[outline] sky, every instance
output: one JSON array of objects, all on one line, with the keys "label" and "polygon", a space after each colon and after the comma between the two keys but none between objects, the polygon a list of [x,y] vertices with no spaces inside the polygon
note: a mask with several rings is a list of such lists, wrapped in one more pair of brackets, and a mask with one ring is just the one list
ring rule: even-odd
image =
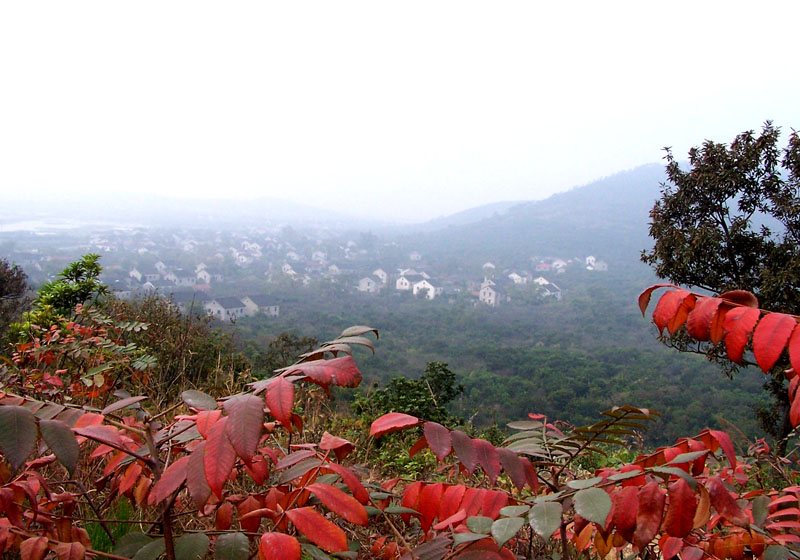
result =
[{"label": "sky", "polygon": [[276,197],[361,216],[398,221],[420,221],[495,201],[538,199],[641,164],[661,161],[665,145],[679,155],[706,139],[728,143],[739,131],[759,129],[767,118],[785,130],[800,129],[800,74],[797,70],[796,24],[800,19],[800,1],[547,2],[404,1],[332,2],[80,1],[0,2],[0,198],[70,192],[77,198],[122,192],[196,198]]}]

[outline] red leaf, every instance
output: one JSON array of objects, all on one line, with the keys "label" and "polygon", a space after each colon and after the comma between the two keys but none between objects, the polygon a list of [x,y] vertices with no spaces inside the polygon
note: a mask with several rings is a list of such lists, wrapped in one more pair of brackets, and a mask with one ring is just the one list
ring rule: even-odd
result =
[{"label": "red leaf", "polygon": [[[674,289],[668,291],[662,295],[653,313],[653,319],[659,331],[663,331],[671,322],[676,320],[682,307],[684,300],[692,294],[686,290],[680,289]],[[684,320],[688,313],[682,316]]]},{"label": "red leaf", "polygon": [[283,377],[277,377],[268,385],[266,393],[266,402],[271,414],[285,427],[290,431],[292,431],[291,416],[294,400],[294,384],[288,381]]},{"label": "red leaf", "polygon": [[476,454],[476,459],[481,466],[488,477],[493,486],[500,473],[501,466],[499,456],[496,448],[490,442],[480,439],[473,439],[472,441]]},{"label": "red leaf", "polygon": [[369,501],[369,494],[357,477],[350,469],[342,465],[334,463],[326,463],[322,466],[322,470],[329,470],[341,477],[343,481],[348,487],[355,498],[357,500],[362,504],[367,504]]},{"label": "red leaf", "polygon": [[350,355],[328,360],[315,360],[302,363],[291,366],[287,373],[290,374],[300,374],[304,375],[311,381],[324,387],[331,385],[345,387],[354,387],[358,386],[361,380],[361,374],[357,367],[353,358]]},{"label": "red leaf", "polygon": [[667,287],[675,288],[676,286],[674,284],[666,283],[661,283],[652,286],[644,290],[638,297],[638,304],[643,316],[645,315],[647,307],[648,307],[653,291],[660,288]]},{"label": "red leaf", "polygon": [[119,494],[124,494],[136,484],[142,472],[142,467],[138,462],[134,462],[127,467],[124,474],[120,480],[118,490]]},{"label": "red leaf", "polygon": [[743,290],[734,290],[720,294],[719,298],[730,302],[739,305],[754,308],[759,308],[759,302],[755,295],[750,292]]},{"label": "red leaf", "polygon": [[385,434],[405,429],[419,424],[419,420],[416,417],[401,413],[388,413],[375,420],[372,424],[370,430],[370,436],[379,437]]},{"label": "red leaf", "polygon": [[465,509],[468,517],[477,516],[480,510],[481,510],[483,494],[484,490],[476,488],[467,488],[462,499],[460,506]]},{"label": "red leaf", "polygon": [[725,317],[732,307],[727,302],[723,302],[719,307],[715,315],[713,316],[710,327],[709,334],[710,339],[713,344],[718,344],[723,340],[725,333],[724,329]]},{"label": "red leaf", "polygon": [[321,483],[314,483],[305,488],[317,497],[326,507],[346,520],[357,525],[365,526],[368,522],[368,518],[366,510],[362,504],[358,502],[355,498],[330,485]]},{"label": "red leaf", "polygon": [[800,325],[795,327],[795,328],[790,338],[788,346],[791,365],[795,372],[800,373]]},{"label": "red leaf", "polygon": [[258,499],[253,496],[249,496],[237,505],[237,513],[240,525],[246,532],[257,532],[260,526],[261,517],[255,516],[243,519],[248,513],[261,509],[261,504]]},{"label": "red leaf", "polygon": [[187,473],[187,466],[190,456],[184,456],[173,463],[164,471],[159,479],[152,488],[149,495],[148,502],[151,505],[159,504],[165,500],[182,485],[186,479]]},{"label": "red leaf", "polygon": [[22,560],[42,560],[48,551],[48,541],[46,537],[32,537],[23,541],[20,545],[20,556]]},{"label": "red leaf", "polygon": [[616,531],[627,541],[631,543],[636,526],[636,521],[639,502],[638,491],[640,490],[636,487],[630,486],[617,489],[613,496],[613,524]]},{"label": "red leaf", "polygon": [[738,526],[747,527],[749,523],[749,519],[747,515],[739,506],[718,477],[711,477],[706,484],[712,505],[722,517],[731,523]]},{"label": "red leaf", "polygon": [[470,475],[474,472],[477,462],[476,451],[472,439],[461,431],[455,430],[451,432],[451,439],[453,448],[459,460]]},{"label": "red leaf", "polygon": [[79,435],[102,443],[124,449],[125,447],[123,442],[119,435],[118,431],[115,427],[106,425],[92,425],[80,428],[73,428],[74,432]]},{"label": "red leaf", "polygon": [[521,492],[527,480],[524,463],[517,454],[510,450],[503,448],[497,448],[498,455],[504,471],[508,476],[516,488]]},{"label": "red leaf", "polygon": [[452,515],[444,519],[432,527],[437,531],[441,531],[450,527],[458,525],[462,521],[466,518],[466,511],[463,509],[461,509]]},{"label": "red leaf", "polygon": [[481,496],[482,504],[481,511],[484,516],[496,519],[499,515],[499,511],[508,504],[508,496],[505,492],[494,490],[483,490],[483,495]]},{"label": "red leaf", "polygon": [[58,544],[53,548],[59,560],[84,560],[86,549],[80,542],[65,543],[67,542]]},{"label": "red leaf", "polygon": [[424,423],[423,430],[425,437],[431,450],[439,461],[443,461],[451,451],[451,442],[450,431],[438,423],[429,421]]},{"label": "red leaf", "polygon": [[327,451],[328,450],[333,450],[340,462],[355,448],[354,444],[342,438],[332,435],[326,431],[325,431],[320,441],[319,449]]},{"label": "red leaf", "polygon": [[659,548],[661,549],[664,559],[669,559],[674,557],[682,550],[683,546],[683,542],[682,538],[678,538],[670,536],[668,536],[663,540],[663,544]]},{"label": "red leaf", "polygon": [[685,480],[679,477],[675,482],[671,483],[669,487],[669,504],[664,523],[667,534],[681,539],[689,534],[693,528],[693,521],[697,505],[694,493]]},{"label": "red leaf", "polygon": [[760,316],[760,310],[756,308],[746,307],[738,307],[731,310],[726,314],[723,328],[725,332],[725,341],[729,359],[737,363],[741,363],[744,349],[747,344],[750,335]]},{"label": "red leaf", "polygon": [[792,426],[795,427],[800,423],[800,390],[795,395],[791,405],[790,412],[790,421]]},{"label": "red leaf", "polygon": [[736,469],[737,464],[734,447],[728,435],[724,432],[717,430],[708,430],[708,432],[711,436],[719,445],[723,450],[730,463],[732,469]]},{"label": "red leaf", "polygon": [[299,543],[295,537],[281,533],[270,532],[262,534],[259,545],[259,560],[301,560],[301,548]]},{"label": "red leaf", "polygon": [[638,493],[639,503],[637,514],[636,529],[633,536],[633,543],[642,551],[656,535],[661,524],[666,498],[666,492],[661,488],[657,482],[650,482],[641,488]]},{"label": "red leaf", "polygon": [[[412,509],[417,510],[418,506],[418,501],[420,493],[423,488],[423,483],[418,481],[410,484],[405,487],[401,501],[401,506]],[[400,516],[407,525],[410,520],[410,514],[405,513]]]},{"label": "red leaf", "polygon": [[215,522],[215,529],[219,531],[227,531],[230,527],[232,523],[233,513],[233,505],[229,502],[224,502],[216,509]]},{"label": "red leaf", "polygon": [[203,455],[203,464],[208,484],[211,489],[218,498],[222,500],[222,487],[227,480],[234,466],[236,458],[236,453],[228,437],[226,426],[229,418],[225,417],[215,423],[206,442],[205,451]]},{"label": "red leaf", "polygon": [[667,328],[670,334],[674,334],[687,320],[689,314],[694,308],[696,302],[697,296],[690,293],[683,298],[679,307],[676,313],[668,323]]},{"label": "red leaf", "polygon": [[329,521],[311,507],[286,510],[286,515],[299,531],[315,544],[327,552],[342,552],[348,550],[348,545],[345,533],[337,526]]},{"label": "red leaf", "polygon": [[438,514],[438,519],[446,519],[454,515],[459,509],[461,502],[466,491],[466,487],[463,485],[453,485],[445,488],[440,504]]},{"label": "red leaf", "polygon": [[199,509],[205,505],[211,493],[206,477],[204,466],[204,455],[207,442],[203,441],[192,451],[187,462],[186,477],[186,482],[187,488],[194,504]]},{"label": "red leaf", "polygon": [[213,426],[222,416],[222,410],[216,409],[217,410],[205,411],[201,411],[197,414],[196,425],[197,428],[202,437],[207,440]]},{"label": "red leaf", "polygon": [[409,453],[409,459],[413,457],[418,453],[428,447],[428,443],[425,437],[423,435],[409,450],[408,455]]},{"label": "red leaf", "polygon": [[697,340],[704,341],[710,340],[711,336],[712,323],[723,300],[719,298],[707,297],[698,300],[694,308],[690,313],[687,320],[686,327],[688,334]]},{"label": "red leaf", "polygon": [[781,313],[769,313],[762,318],[755,329],[753,336],[753,350],[757,363],[765,373],[772,369],[783,351],[793,331],[797,325],[797,321],[789,315]]},{"label": "red leaf", "polygon": [[423,532],[427,532],[432,524],[439,510],[440,503],[444,492],[444,484],[440,483],[437,483],[424,486],[420,492],[417,502],[417,509],[423,518],[420,521]]},{"label": "red leaf", "polygon": [[244,394],[235,396],[225,401],[223,406],[229,419],[227,425],[228,437],[237,454],[248,464],[257,450],[263,427],[264,419],[264,399],[251,394]]}]

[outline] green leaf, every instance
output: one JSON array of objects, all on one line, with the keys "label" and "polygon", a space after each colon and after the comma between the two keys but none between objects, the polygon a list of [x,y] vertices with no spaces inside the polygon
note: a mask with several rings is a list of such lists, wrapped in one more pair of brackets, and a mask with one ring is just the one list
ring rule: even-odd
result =
[{"label": "green leaf", "polygon": [[673,465],[686,463],[691,462],[695,460],[708,454],[710,450],[704,450],[700,451],[690,452],[679,454],[666,464]]},{"label": "green leaf", "polygon": [[312,559],[317,560],[330,560],[330,557],[326,553],[316,546],[309,543],[302,543],[301,547]]},{"label": "green leaf", "polygon": [[228,533],[219,536],[216,541],[214,556],[215,560],[249,560],[249,541],[246,535],[239,533]]},{"label": "green leaf", "polygon": [[651,472],[664,475],[672,475],[677,476],[684,479],[690,486],[694,490],[697,485],[697,480],[685,471],[679,468],[675,467],[665,467],[653,467],[649,469]]},{"label": "green leaf", "polygon": [[411,508],[399,506],[387,506],[383,511],[390,514],[405,514],[422,515],[418,511]]},{"label": "green leaf", "polygon": [[520,516],[524,514],[530,510],[530,506],[526,505],[519,505],[515,506],[507,506],[500,509],[499,512],[502,515],[506,517],[516,517]]},{"label": "green leaf", "polygon": [[790,552],[786,547],[777,545],[770,545],[772,546],[767,546],[764,552],[763,560],[786,560],[792,556]]},{"label": "green leaf", "polygon": [[118,540],[113,552],[115,555],[129,558],[133,558],[139,550],[151,543],[153,539],[141,532],[131,532],[126,534]]},{"label": "green leaf", "polygon": [[473,532],[488,535],[491,530],[493,522],[491,518],[483,516],[475,516],[467,518],[466,523],[469,530]]},{"label": "green leaf", "polygon": [[589,521],[604,525],[612,506],[612,502],[608,494],[603,490],[599,488],[587,488],[576,493],[574,497],[574,505],[575,511],[585,519]]},{"label": "green leaf", "polygon": [[203,410],[215,410],[218,406],[217,400],[205,393],[197,390],[187,390],[181,393],[182,401],[191,407]]},{"label": "green leaf", "polygon": [[382,514],[382,512],[379,508],[372,506],[364,506],[368,516],[371,517]]},{"label": "green leaf", "polygon": [[35,447],[37,434],[35,417],[31,411],[21,406],[0,406],[0,448],[14,471],[22,465]]},{"label": "green leaf", "polygon": [[529,522],[535,533],[547,541],[560,526],[562,522],[562,504],[557,502],[545,502],[534,505],[529,514]]},{"label": "green leaf", "polygon": [[176,539],[174,548],[176,560],[203,560],[208,552],[210,544],[209,538],[203,533],[188,533]]},{"label": "green leaf", "polygon": [[133,557],[133,560],[156,560],[159,556],[165,552],[166,548],[164,539],[162,538],[155,539],[150,542],[136,551]]},{"label": "green leaf", "polygon": [[479,534],[467,532],[468,533],[456,533],[453,538],[454,546],[483,539],[487,538],[487,534]]},{"label": "green leaf", "polygon": [[79,459],[79,446],[76,438],[72,430],[63,423],[57,420],[40,420],[39,427],[43,438],[58,460],[67,470],[71,477],[76,467]]},{"label": "green leaf", "polygon": [[507,424],[507,426],[513,429],[522,430],[532,430],[540,428],[545,425],[539,421],[527,420],[521,421],[515,421]]},{"label": "green leaf", "polygon": [[758,527],[763,527],[768,515],[768,507],[771,501],[769,497],[765,496],[758,496],[753,500],[752,505],[753,523]]},{"label": "green leaf", "polygon": [[579,490],[592,487],[603,481],[603,477],[594,477],[589,479],[577,480],[572,480],[567,482],[566,485],[571,488]]},{"label": "green leaf", "polygon": [[619,481],[628,479],[643,475],[643,471],[633,470],[634,471],[629,471],[615,474],[608,477],[608,480]]},{"label": "green leaf", "polygon": [[501,547],[519,531],[525,523],[523,518],[519,517],[500,518],[494,522],[491,527],[491,534],[499,547]]}]

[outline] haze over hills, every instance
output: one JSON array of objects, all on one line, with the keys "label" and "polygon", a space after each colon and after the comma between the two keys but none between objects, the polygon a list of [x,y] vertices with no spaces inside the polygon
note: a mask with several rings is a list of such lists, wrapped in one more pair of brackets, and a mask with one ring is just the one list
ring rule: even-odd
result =
[{"label": "haze over hills", "polygon": [[[599,254],[602,258],[623,261],[637,260],[639,252],[651,243],[648,236],[649,212],[660,193],[660,183],[665,179],[663,165],[650,163],[538,201],[520,203],[497,211],[492,206],[482,207],[485,218],[468,223],[455,221],[442,228],[408,235],[406,241],[434,259],[455,255],[472,256],[477,259],[496,260],[521,264],[532,255],[561,255],[565,256]],[[467,215],[481,216],[481,209],[474,209]]]}]

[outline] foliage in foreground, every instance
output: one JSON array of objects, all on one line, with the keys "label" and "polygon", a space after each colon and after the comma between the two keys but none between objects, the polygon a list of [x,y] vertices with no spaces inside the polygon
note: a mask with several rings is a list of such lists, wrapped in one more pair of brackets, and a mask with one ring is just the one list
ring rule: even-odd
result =
[{"label": "foliage in foreground", "polygon": [[[373,349],[370,327],[354,327],[301,356],[299,361],[235,394],[216,398],[197,390],[184,390],[180,402],[162,409],[153,405],[159,398],[141,393],[153,360],[126,338],[146,326],[136,322],[117,323],[95,310],[78,307],[74,320],[35,332],[32,340],[17,347],[14,367],[6,369],[0,404],[0,447],[5,461],[0,468],[0,552],[18,552],[24,560],[110,557],[143,560],[214,557],[246,560],[256,553],[262,560],[342,557],[423,558],[511,558],[559,554],[563,560],[583,553],[601,558],[613,551],[629,556],[673,558],[786,558],[800,554],[800,487],[789,459],[773,459],[763,441],[739,457],[725,432],[708,430],[632,460],[587,471],[585,466],[617,446],[626,446],[658,413],[631,406],[613,407],[591,426],[568,428],[537,414],[509,426],[515,431],[501,446],[408,414],[390,411],[370,426],[372,438],[403,429],[419,435],[409,454],[430,453],[442,467],[427,480],[364,480],[347,460],[355,446],[328,432],[311,442],[303,439],[304,418],[297,412],[296,394],[301,385],[353,388],[362,380],[352,354],[354,345]],[[725,308],[722,336],[735,353],[742,336],[737,327],[724,328],[726,321],[755,315],[752,308],[727,298],[713,303],[678,292],[657,305],[656,325],[676,328],[691,319],[690,333],[713,332]],[[788,344],[772,330],[764,346],[757,326],[753,338],[756,360],[768,362]],[[132,520],[115,519],[122,502],[132,505]],[[714,305],[717,313],[698,313]],[[787,324],[782,316],[767,322]]]}]

